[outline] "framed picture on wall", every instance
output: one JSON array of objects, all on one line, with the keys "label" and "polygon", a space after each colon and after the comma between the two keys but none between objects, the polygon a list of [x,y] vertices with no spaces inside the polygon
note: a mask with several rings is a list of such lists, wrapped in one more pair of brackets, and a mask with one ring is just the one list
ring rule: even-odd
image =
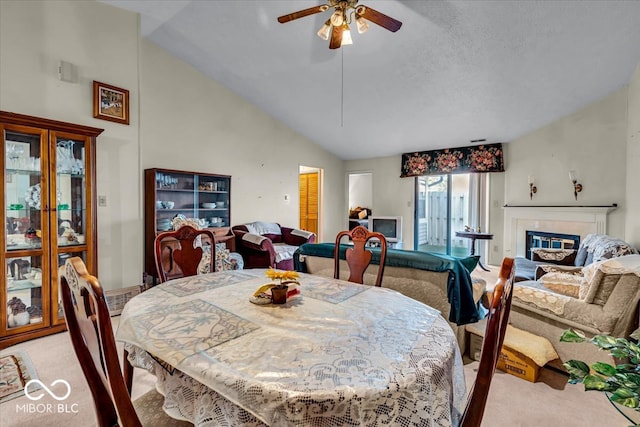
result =
[{"label": "framed picture on wall", "polygon": [[129,125],[129,91],[107,84],[96,81],[93,81],[93,117],[101,119]]}]

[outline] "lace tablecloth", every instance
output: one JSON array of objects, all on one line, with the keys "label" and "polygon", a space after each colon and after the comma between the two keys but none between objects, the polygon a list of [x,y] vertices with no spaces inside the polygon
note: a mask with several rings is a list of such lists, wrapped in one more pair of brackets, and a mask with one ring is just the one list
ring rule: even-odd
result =
[{"label": "lace tablecloth", "polygon": [[173,280],[153,288],[133,298],[123,309],[116,338],[125,342],[134,366],[146,368],[158,377],[157,389],[165,395],[165,410],[172,416],[192,421],[196,426],[241,425],[306,426],[383,425],[406,426],[446,426],[457,425],[466,400],[466,393],[462,363],[456,339],[449,325],[436,310],[392,290],[361,285],[301,273],[301,294],[283,305],[254,305],[248,299],[260,285],[268,282],[263,270],[235,270]]}]

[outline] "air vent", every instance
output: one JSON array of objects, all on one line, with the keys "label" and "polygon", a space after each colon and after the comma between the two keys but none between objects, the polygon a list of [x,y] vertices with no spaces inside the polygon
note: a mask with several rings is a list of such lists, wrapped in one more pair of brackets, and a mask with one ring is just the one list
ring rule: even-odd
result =
[{"label": "air vent", "polygon": [[486,139],[477,139],[473,140],[470,140],[470,143],[479,143],[486,142]]},{"label": "air vent", "polygon": [[138,286],[134,286],[126,288],[108,291],[105,292],[105,295],[109,309],[110,315],[113,316],[119,315],[122,311],[126,303],[132,298],[137,295],[141,292],[141,288]]}]

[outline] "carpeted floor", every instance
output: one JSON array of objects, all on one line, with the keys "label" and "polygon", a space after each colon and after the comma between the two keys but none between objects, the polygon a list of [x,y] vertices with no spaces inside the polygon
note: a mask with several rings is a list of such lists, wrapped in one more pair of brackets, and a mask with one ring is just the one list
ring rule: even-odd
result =
[{"label": "carpeted floor", "polygon": [[[483,427],[525,427],[554,426],[571,427],[600,426],[621,427],[630,425],[599,392],[585,392],[582,385],[567,385],[565,375],[544,369],[537,383],[530,383],[500,371],[495,372],[483,421]],[[66,332],[15,345],[12,349],[23,349],[27,351],[41,381],[47,386],[57,379],[64,379],[71,384],[71,394],[62,404],[47,394],[38,402],[32,402],[24,396],[0,404],[0,426],[40,427],[65,425],[71,427],[95,426],[95,420],[93,402]],[[134,399],[150,390],[154,385],[154,376],[136,368],[134,378],[133,395]],[[477,362],[471,362],[464,365],[468,391],[475,378]],[[497,267],[492,267],[490,274],[476,269],[473,274],[485,278],[490,285],[495,282]],[[26,404],[39,402],[41,411],[30,412]],[[114,317],[113,322],[117,328],[118,317]],[[51,411],[47,411],[47,404],[51,404]]]}]

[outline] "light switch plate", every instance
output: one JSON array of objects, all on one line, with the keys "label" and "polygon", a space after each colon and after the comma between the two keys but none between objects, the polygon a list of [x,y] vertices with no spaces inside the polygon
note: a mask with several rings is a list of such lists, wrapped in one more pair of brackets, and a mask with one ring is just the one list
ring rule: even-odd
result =
[{"label": "light switch plate", "polygon": [[102,207],[106,207],[107,205],[107,197],[103,195],[104,196],[98,196],[98,206]]}]

